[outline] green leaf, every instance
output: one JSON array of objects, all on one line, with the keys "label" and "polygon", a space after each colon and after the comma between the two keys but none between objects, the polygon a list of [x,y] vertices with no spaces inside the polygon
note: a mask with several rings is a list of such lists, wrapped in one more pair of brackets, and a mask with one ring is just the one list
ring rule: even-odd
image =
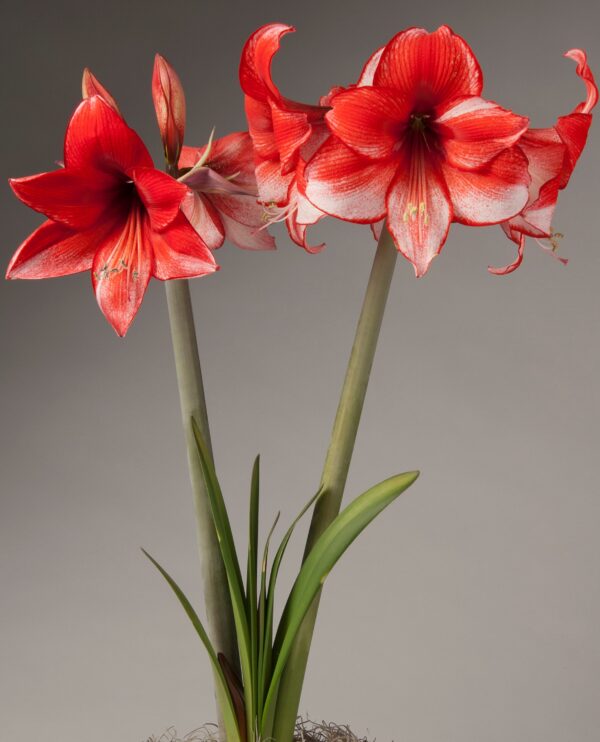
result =
[{"label": "green leaf", "polygon": [[[271,539],[280,516],[279,511],[266,538],[261,565],[261,572],[260,589],[258,601],[258,636],[259,640],[258,651],[257,705],[256,710],[257,715],[260,719],[266,686],[265,677],[270,671],[271,630],[267,642],[266,629],[266,604],[268,555]],[[269,651],[267,654],[267,647]]]},{"label": "green leaf", "polygon": [[246,611],[245,592],[229,519],[219,483],[209,454],[198,426],[192,417],[192,427],[208,496],[214,523],[228,581],[240,656],[247,724],[247,740],[253,739],[253,727],[255,715],[255,698],[253,691],[252,657],[249,626]]},{"label": "green leaf", "polygon": [[275,589],[281,563],[290,539],[297,524],[303,516],[316,501],[323,494],[324,490],[320,489],[305,505],[293,521],[285,534],[275,555],[270,574],[266,606],[264,650],[263,664],[264,672],[262,680],[263,684],[262,695],[266,694],[268,685],[270,684],[270,676],[272,647],[273,621],[275,598]]},{"label": "green leaf", "polygon": [[174,580],[167,572],[149,553],[142,549],[144,554],[162,575],[171,588],[181,604],[200,638],[211,660],[220,691],[219,696],[224,701],[222,711],[226,734],[228,742],[242,742],[236,719],[236,710],[228,688],[228,684],[211,642],[195,610],[181,589]]},{"label": "green leaf", "polygon": [[249,528],[246,587],[246,608],[250,631],[251,660],[253,684],[252,691],[254,698],[257,698],[258,660],[257,594],[258,544],[259,516],[260,466],[260,458],[258,455],[255,460],[252,473],[249,518]]},{"label": "green leaf", "polygon": [[274,653],[275,663],[261,718],[262,725],[268,717],[270,707],[276,696],[278,685],[295,637],[310,606],[332,568],[349,546],[374,518],[412,484],[417,478],[420,472],[410,472],[392,477],[380,483],[359,496],[337,516],[318,539],[304,562],[291,591],[280,622],[274,645]]}]

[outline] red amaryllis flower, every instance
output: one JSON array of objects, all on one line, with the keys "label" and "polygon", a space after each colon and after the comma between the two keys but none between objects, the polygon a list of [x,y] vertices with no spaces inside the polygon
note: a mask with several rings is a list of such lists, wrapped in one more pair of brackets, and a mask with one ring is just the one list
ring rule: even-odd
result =
[{"label": "red amaryllis flower", "polygon": [[476,226],[503,222],[518,213],[527,202],[529,179],[525,154],[513,147],[527,128],[528,120],[480,97],[483,81],[480,67],[467,43],[444,25],[432,34],[416,27],[399,33],[368,61],[362,82],[372,77],[372,83],[341,92],[331,100],[332,109],[325,118],[334,136],[326,141],[307,165],[305,193],[317,208],[345,220],[369,224],[385,218],[398,249],[413,263],[417,277],[425,274],[433,258],[442,250],[452,220]]},{"label": "red amaryllis flower", "polygon": [[182,210],[192,225],[211,249],[219,248],[226,238],[240,248],[252,250],[269,250],[275,248],[275,241],[265,228],[264,209],[257,201],[257,186],[254,168],[254,152],[251,138],[247,132],[238,132],[215,140],[200,148],[184,146],[179,161],[180,171],[188,170],[178,179],[191,189],[182,204]]},{"label": "red amaryllis flower", "polygon": [[273,57],[278,50],[282,36],[296,29],[282,24],[270,24],[260,28],[251,35],[243,49],[240,66],[240,82],[245,95],[245,106],[250,135],[254,145],[259,199],[265,206],[267,218],[270,222],[285,220],[291,239],[311,253],[322,249],[323,245],[310,247],[306,239],[306,228],[320,219],[324,214],[312,205],[298,188],[306,162],[329,134],[324,119],[328,105],[309,105],[290,100],[282,96],[271,77],[271,65]]},{"label": "red amaryllis flower", "polygon": [[186,103],[182,84],[176,72],[166,59],[160,55],[156,53],[152,81],[152,94],[154,105],[165,153],[166,162],[170,165],[175,165],[178,160],[184,140],[186,116]]},{"label": "red amaryllis flower", "polygon": [[180,205],[187,192],[184,185],[154,168],[151,157],[141,139],[101,97],[96,95],[83,101],[72,116],[66,132],[64,148],[64,169],[10,181],[16,194],[25,204],[49,217],[18,249],[8,267],[7,278],[35,279],[60,276],[91,270],[93,287],[100,308],[119,335],[125,334],[139,308],[151,275],[161,280],[199,276],[214,272],[217,268],[212,254],[181,212]]},{"label": "red amaryllis flower", "polygon": [[504,268],[489,268],[490,272],[501,276],[514,271],[522,262],[526,236],[534,237],[540,246],[564,264],[569,261],[556,255],[558,234],[552,229],[552,220],[559,192],[566,187],[585,144],[592,119],[591,112],[598,100],[598,90],[592,73],[588,66],[585,52],[575,48],[564,55],[577,63],[576,71],[585,84],[587,92],[586,99],[575,107],[571,113],[558,119],[555,126],[542,129],[528,129],[517,145],[526,156],[531,179],[527,203],[520,213],[501,225],[506,234],[518,247],[517,258]]}]

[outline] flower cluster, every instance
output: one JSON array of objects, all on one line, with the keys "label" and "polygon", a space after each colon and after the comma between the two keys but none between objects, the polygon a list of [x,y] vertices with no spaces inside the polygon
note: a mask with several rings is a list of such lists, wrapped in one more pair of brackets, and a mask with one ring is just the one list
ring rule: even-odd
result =
[{"label": "flower cluster", "polygon": [[45,278],[90,270],[98,304],[119,335],[125,334],[138,309],[151,276],[163,280],[207,275],[217,269],[212,252],[227,240],[246,250],[269,250],[275,246],[266,226],[284,220],[292,240],[311,253],[324,247],[308,245],[307,228],[326,215],[371,226],[377,237],[385,223],[399,251],[413,264],[417,276],[423,276],[444,245],[452,221],[474,226],[498,224],[517,246],[517,258],[504,268],[490,268],[491,273],[507,274],[520,265],[528,235],[555,255],[556,236],[551,223],[559,191],[566,187],[586,140],[598,91],[583,50],[567,51],[587,89],[586,99],[549,128],[531,129],[528,119],[482,97],[483,75],[469,44],[445,25],[431,34],[417,27],[400,32],[371,56],[354,86],[332,88],[313,106],[283,97],[271,76],[271,64],[282,37],[294,28],[281,24],[267,24],[252,34],[243,48],[239,73],[249,128],[197,148],[184,146],[186,108],[182,82],[167,61],[157,54],[152,82],[152,92],[168,173],[158,171],[140,137],[126,124],[114,98],[87,69],[83,77],[83,99],[67,126],[62,169],[11,181],[12,189],[25,204],[49,217],[19,248],[8,266],[7,278]]}]

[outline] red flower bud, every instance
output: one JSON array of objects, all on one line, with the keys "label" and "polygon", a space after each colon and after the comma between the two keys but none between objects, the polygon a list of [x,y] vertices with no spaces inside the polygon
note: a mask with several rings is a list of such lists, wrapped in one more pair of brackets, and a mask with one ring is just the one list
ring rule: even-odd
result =
[{"label": "red flower bud", "polygon": [[171,66],[161,55],[156,54],[152,82],[152,94],[158,123],[164,148],[166,161],[170,165],[177,165],[184,138],[186,111],[185,96],[181,82],[176,72]]}]

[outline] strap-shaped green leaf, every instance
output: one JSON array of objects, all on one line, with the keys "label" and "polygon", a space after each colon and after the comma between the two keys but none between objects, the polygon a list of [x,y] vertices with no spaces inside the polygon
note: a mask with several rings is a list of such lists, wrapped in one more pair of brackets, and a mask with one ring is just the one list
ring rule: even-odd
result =
[{"label": "strap-shaped green leaf", "polygon": [[200,638],[210,658],[219,686],[219,697],[223,699],[222,708],[223,719],[228,742],[241,742],[240,732],[237,725],[235,708],[229,690],[227,682],[217,656],[208,636],[198,616],[190,602],[176,582],[167,572],[149,553],[142,549],[142,551],[162,575],[171,588],[181,604]]},{"label": "strap-shaped green leaf", "polygon": [[257,698],[258,664],[258,642],[257,607],[257,584],[258,550],[259,512],[260,470],[260,457],[256,456],[252,472],[249,517],[249,527],[246,586],[246,608],[250,631],[251,662],[253,683],[252,689],[253,697]]},{"label": "strap-shaped green leaf", "polygon": [[318,539],[305,561],[292,588],[279,625],[274,645],[274,667],[261,719],[261,727],[268,718],[270,707],[275,698],[279,682],[295,637],[307,611],[330,571],[348,547],[375,517],[413,483],[417,479],[419,472],[410,472],[392,477],[380,483],[359,496],[338,515]]},{"label": "strap-shaped green leaf", "polygon": [[256,713],[260,719],[267,684],[265,679],[270,673],[270,658],[272,635],[272,627],[269,633],[266,629],[267,578],[268,557],[271,539],[280,516],[278,512],[265,541],[261,567],[260,588],[258,602],[258,661],[257,698]]},{"label": "strap-shaped green leaf", "polygon": [[192,417],[192,427],[217,535],[228,581],[240,656],[247,724],[247,739],[252,740],[254,734],[255,700],[253,688],[252,656],[244,587],[227,511],[215,470],[198,426]]}]

